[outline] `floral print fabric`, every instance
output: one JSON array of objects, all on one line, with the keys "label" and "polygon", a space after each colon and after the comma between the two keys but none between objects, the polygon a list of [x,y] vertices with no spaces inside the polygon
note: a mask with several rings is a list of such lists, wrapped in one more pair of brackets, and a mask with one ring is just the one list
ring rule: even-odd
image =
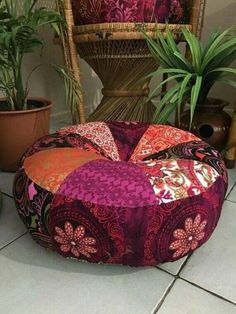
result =
[{"label": "floral print fabric", "polygon": [[96,253],[98,251],[92,246],[96,245],[96,240],[93,238],[89,237],[85,237],[85,228],[81,225],[77,226],[75,230],[73,230],[73,227],[70,222],[65,222],[64,230],[58,227],[54,227],[57,234],[54,238],[56,242],[60,244],[60,250],[63,252],[67,253],[71,251],[72,254],[77,257],[80,257],[81,254],[87,257],[88,258],[90,258],[92,253]]},{"label": "floral print fabric", "polygon": [[75,18],[76,25],[83,24],[106,23],[123,22],[156,22],[163,23],[167,22],[172,23],[188,23],[188,7],[189,1],[185,0],[110,0],[72,0],[73,10]]},{"label": "floral print fabric", "polygon": [[177,258],[186,254],[191,250],[195,250],[198,246],[200,241],[204,238],[205,234],[204,230],[207,224],[207,220],[205,220],[201,222],[201,216],[199,213],[194,220],[194,222],[192,218],[188,218],[185,220],[184,229],[178,229],[173,232],[173,235],[176,240],[170,245],[170,250],[175,250],[175,253],[173,255],[174,258]]},{"label": "floral print fabric", "polygon": [[185,160],[183,161],[179,160],[172,159],[168,160],[163,160],[151,161],[144,163],[136,163],[146,174],[147,178],[148,178],[155,193],[156,199],[157,204],[168,203],[176,200],[194,196],[202,193],[213,184],[211,183],[217,180],[218,174],[213,168],[206,164],[199,162],[191,160]]},{"label": "floral print fabric", "polygon": [[148,266],[176,260],[190,253],[208,240],[217,225],[227,187],[227,176],[225,166],[218,152],[192,134],[167,126],[138,123],[109,122],[105,123],[95,122],[61,129],[56,133],[38,140],[23,156],[21,167],[15,176],[14,195],[19,214],[33,238],[41,245],[56,251],[63,256],[96,263],[122,264],[133,266]]}]

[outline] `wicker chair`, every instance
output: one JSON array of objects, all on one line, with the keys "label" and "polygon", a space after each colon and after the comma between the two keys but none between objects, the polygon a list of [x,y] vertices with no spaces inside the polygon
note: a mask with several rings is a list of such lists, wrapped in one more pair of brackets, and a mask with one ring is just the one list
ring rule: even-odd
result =
[{"label": "wicker chair", "polygon": [[[69,26],[68,33],[69,43],[72,48],[71,54],[75,71],[78,67],[78,62],[74,44],[76,44],[79,54],[94,70],[98,75],[102,82],[104,87],[102,91],[103,95],[103,99],[95,111],[88,119],[88,121],[127,120],[150,121],[154,110],[153,106],[150,102],[143,105],[149,93],[149,80],[144,81],[140,80],[158,67],[157,63],[152,58],[142,34],[138,31],[136,23],[107,23],[87,25],[75,26],[72,9],[71,0],[65,0],[65,14]],[[177,35],[181,27],[187,27],[192,30],[195,34],[200,35],[202,26],[205,0],[192,0],[192,5],[189,25],[174,24],[170,25],[170,29]],[[153,36],[155,35],[156,27],[164,31],[166,24],[145,23],[144,25],[146,32]]]}]

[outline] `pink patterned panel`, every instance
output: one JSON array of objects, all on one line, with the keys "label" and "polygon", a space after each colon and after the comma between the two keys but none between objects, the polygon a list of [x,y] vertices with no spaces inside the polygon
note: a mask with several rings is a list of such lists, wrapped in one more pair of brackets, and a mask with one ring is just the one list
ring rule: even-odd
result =
[{"label": "pink patterned panel", "polygon": [[187,4],[190,1],[184,0],[129,0],[131,1],[123,0],[72,0],[73,9],[75,18],[76,24],[85,24],[121,22],[156,22],[163,23],[167,21],[170,23],[186,23],[188,19],[187,14]]},{"label": "pink patterned panel", "polygon": [[114,139],[108,126],[103,122],[93,122],[95,123],[80,124],[80,125],[63,128],[59,130],[60,134],[68,134],[72,133],[77,134],[90,141],[101,148],[106,156],[107,157],[117,161],[121,159],[120,158]]}]

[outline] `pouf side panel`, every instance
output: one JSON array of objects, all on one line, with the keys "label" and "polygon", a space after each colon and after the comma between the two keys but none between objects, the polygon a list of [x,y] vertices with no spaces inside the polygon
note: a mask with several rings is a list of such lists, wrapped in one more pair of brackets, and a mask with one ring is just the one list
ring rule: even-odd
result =
[{"label": "pouf side panel", "polygon": [[218,177],[217,181],[206,191],[200,195],[166,204],[159,205],[159,210],[154,212],[153,216],[150,219],[150,223],[148,228],[145,246],[145,259],[144,264],[155,264],[157,260],[160,263],[176,261],[178,259],[190,253],[208,241],[216,227],[219,220],[226,190],[226,185],[222,178]]},{"label": "pouf side panel", "polygon": [[[135,209],[129,208],[103,206],[71,199],[62,195],[57,195],[53,201],[53,209],[50,213],[50,221],[52,240],[57,251],[62,255],[66,257],[73,257],[92,262],[114,263],[135,266],[152,266],[164,262],[174,261],[188,254],[200,246],[207,241],[213,232],[217,224],[220,214],[225,192],[225,182],[219,177],[215,183],[206,191],[200,195],[183,200],[161,205]],[[81,242],[84,237],[91,237],[92,249],[83,247],[81,252]],[[84,230],[83,237],[77,239],[76,231],[79,226],[83,226]],[[72,226],[67,233],[66,239],[60,239],[66,232],[68,223]],[[73,250],[72,241],[77,248],[78,252]],[[88,249],[89,256],[86,256],[86,249]]]},{"label": "pouf side panel", "polygon": [[41,245],[47,248],[54,249],[48,227],[49,227],[48,220],[51,205],[54,195],[50,192],[40,187],[36,183],[29,179],[23,168],[21,168],[17,173],[15,178],[14,187],[14,197],[16,206],[20,217],[24,223],[29,232],[35,241]]},{"label": "pouf side panel", "polygon": [[188,132],[177,129],[169,126],[163,125],[151,125],[147,130],[137,145],[135,150],[130,159],[133,162],[142,160],[150,155],[166,149],[170,147],[175,146],[180,143],[183,143],[191,141],[201,141],[200,139]]},{"label": "pouf side panel", "polygon": [[[82,259],[91,262],[99,262],[113,264],[120,264],[134,266],[143,265],[144,254],[143,250],[148,222],[146,214],[151,207],[136,208],[101,206],[91,203],[71,199],[62,195],[57,194],[53,200],[52,209],[50,213],[50,222],[52,238],[56,249],[60,254],[66,257],[72,257]],[[64,241],[58,238],[58,228],[62,229],[65,233],[67,222],[73,226],[68,235],[71,235],[74,240],[76,248],[80,251],[80,239],[76,240],[76,236],[75,231],[79,225],[83,225],[85,231],[84,236],[89,236],[93,238],[93,246],[96,251],[88,256],[82,252],[77,257],[72,246],[64,247],[63,245],[71,243],[68,237]],[[72,207],[72,211],[67,209]],[[59,232],[63,237],[63,232]]]},{"label": "pouf side panel", "polygon": [[113,239],[108,236],[106,230],[98,220],[93,215],[91,211],[91,203],[83,202],[61,195],[57,194],[53,200],[49,220],[51,237],[54,247],[58,253],[66,257],[76,258],[82,260],[88,261],[92,263],[106,263],[110,255],[113,255],[114,248]]},{"label": "pouf side panel", "polygon": [[118,150],[120,157],[120,159],[124,161],[128,161],[132,154],[138,143],[149,126],[147,123],[127,122],[107,122],[107,126],[108,125],[110,129]]},{"label": "pouf side panel", "polygon": [[113,137],[109,128],[105,122],[89,122],[91,123],[82,124],[74,126],[63,128],[59,130],[59,133],[63,135],[71,133],[80,135],[83,138],[88,140],[93,144],[99,147],[102,149],[105,155],[104,156],[111,159],[116,161],[120,160],[119,153]]},{"label": "pouf side panel", "polygon": [[187,23],[189,19],[187,5],[189,1],[183,0],[173,0],[169,1],[161,0],[136,0],[132,1],[118,0],[112,0],[108,1],[104,0],[100,0],[94,1],[90,0],[86,1],[82,0],[72,0],[73,11],[76,24],[110,23],[121,22],[155,22],[164,23],[168,21],[170,23]]},{"label": "pouf side panel", "polygon": [[29,178],[43,188],[54,193],[58,190],[60,186],[67,176],[76,169],[87,163],[89,161],[99,159],[105,159],[105,158],[94,153],[86,151],[81,149],[73,148],[55,148],[48,150],[39,152],[25,159],[24,164],[25,171]]}]

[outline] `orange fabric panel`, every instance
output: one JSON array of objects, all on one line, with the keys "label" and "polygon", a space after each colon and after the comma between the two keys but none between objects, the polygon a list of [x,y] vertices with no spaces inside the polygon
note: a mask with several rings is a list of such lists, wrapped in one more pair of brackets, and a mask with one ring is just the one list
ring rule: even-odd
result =
[{"label": "orange fabric panel", "polygon": [[88,162],[93,160],[102,159],[107,159],[104,157],[96,154],[92,152],[81,150],[83,149],[71,148],[55,148],[49,150],[41,151],[29,157],[24,161],[24,165],[25,171],[29,178],[33,181],[38,185],[47,190],[53,193],[57,192],[61,184],[68,175],[76,169]]},{"label": "orange fabric panel", "polygon": [[144,134],[137,146],[136,146],[135,150],[130,159],[132,162],[139,161],[151,154],[156,153],[160,151],[176,145],[190,141],[201,141],[196,136],[188,132],[179,129],[164,125],[151,125]]}]

